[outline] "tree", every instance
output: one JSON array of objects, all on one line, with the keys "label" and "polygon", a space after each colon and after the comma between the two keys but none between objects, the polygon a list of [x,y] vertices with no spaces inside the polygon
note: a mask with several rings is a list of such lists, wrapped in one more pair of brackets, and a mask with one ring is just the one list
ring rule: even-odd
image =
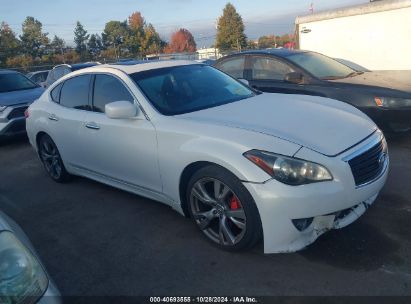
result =
[{"label": "tree", "polygon": [[181,28],[181,29],[173,33],[171,37],[171,41],[170,42],[166,48],[166,52],[169,53],[193,52],[197,51],[196,50],[196,44],[193,36],[187,29]]},{"label": "tree", "polygon": [[163,50],[163,49],[166,45],[166,42],[162,40],[152,24],[149,24],[144,27],[144,36],[141,45],[141,51],[142,55],[146,55],[152,53],[158,53]]},{"label": "tree", "polygon": [[76,50],[79,55],[83,60],[86,56],[87,46],[87,42],[90,36],[79,21],[77,21],[75,30],[74,31],[74,41],[76,46]]},{"label": "tree", "polygon": [[96,58],[99,55],[103,48],[102,41],[101,37],[97,34],[92,34],[89,39],[87,45],[87,47],[88,51],[92,58]]},{"label": "tree", "polygon": [[102,34],[102,38],[104,46],[108,48],[113,48],[118,59],[121,55],[121,51],[124,47],[125,42],[129,35],[129,31],[128,30],[126,21],[122,22],[118,21],[109,21],[105,26],[104,32]]},{"label": "tree", "polygon": [[139,12],[134,12],[130,17],[129,15],[128,22],[129,27],[132,31],[136,31],[143,30],[143,28],[145,24],[145,20],[141,13]]},{"label": "tree", "polygon": [[0,65],[4,65],[6,63],[7,59],[11,57],[16,55],[19,51],[19,48],[20,44],[15,34],[11,29],[7,23],[3,22],[0,25]]},{"label": "tree", "polygon": [[66,45],[64,40],[56,35],[55,35],[51,43],[50,42],[50,47],[53,54],[62,54],[64,49]]},{"label": "tree", "polygon": [[33,59],[31,56],[27,55],[17,55],[19,56],[12,57],[7,59],[6,64],[9,67],[20,67],[24,69],[26,71],[28,71],[28,68],[33,65]]},{"label": "tree", "polygon": [[158,52],[164,48],[165,42],[161,40],[159,35],[152,24],[147,24],[144,18],[140,12],[134,12],[128,19],[128,26],[129,34],[125,40],[125,45],[132,55],[137,56],[145,55],[151,53]]},{"label": "tree", "polygon": [[258,39],[258,48],[263,49],[269,48],[273,48],[276,47],[277,43],[277,39],[276,39],[275,35],[272,35],[268,36],[263,36]]},{"label": "tree", "polygon": [[223,11],[223,15],[219,18],[217,28],[216,45],[221,51],[234,50],[234,49],[239,51],[247,45],[247,38],[244,32],[244,26],[242,18],[237,12],[235,8],[231,3],[227,3]]},{"label": "tree", "polygon": [[34,58],[41,57],[47,44],[49,43],[49,39],[47,37],[48,33],[42,33],[42,23],[34,18],[29,16],[25,20],[22,25],[22,34],[20,37],[22,47],[22,51],[26,54],[30,55]]}]

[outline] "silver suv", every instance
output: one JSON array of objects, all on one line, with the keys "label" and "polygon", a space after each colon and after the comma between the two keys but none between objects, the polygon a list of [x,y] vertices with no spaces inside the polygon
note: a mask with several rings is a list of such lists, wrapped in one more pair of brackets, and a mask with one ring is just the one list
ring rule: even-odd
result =
[{"label": "silver suv", "polygon": [[99,64],[101,63],[95,62],[85,62],[87,63],[67,64],[63,64],[55,66],[49,73],[45,82],[45,87],[49,87],[52,84],[57,80],[66,75],[74,71],[94,66]]}]

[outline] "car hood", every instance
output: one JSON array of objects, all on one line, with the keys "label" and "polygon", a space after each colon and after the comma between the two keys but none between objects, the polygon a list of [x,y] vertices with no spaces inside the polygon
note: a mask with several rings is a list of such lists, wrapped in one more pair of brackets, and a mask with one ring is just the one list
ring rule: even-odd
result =
[{"label": "car hood", "polygon": [[342,79],[330,80],[328,81],[335,83],[342,83],[364,85],[386,88],[403,91],[411,94],[411,71],[372,71],[370,72],[365,72],[359,75]]},{"label": "car hood", "polygon": [[31,103],[40,97],[43,92],[44,92],[44,88],[39,87],[37,88],[26,90],[21,90],[9,92],[0,93],[0,106],[9,106],[19,104],[24,104]]},{"label": "car hood", "polygon": [[180,115],[180,118],[244,129],[280,138],[303,146],[328,156],[335,156],[356,144],[374,132],[378,127],[364,114],[355,108],[342,102],[326,98],[301,95],[277,94],[262,94],[254,97],[224,105],[191,113]]}]

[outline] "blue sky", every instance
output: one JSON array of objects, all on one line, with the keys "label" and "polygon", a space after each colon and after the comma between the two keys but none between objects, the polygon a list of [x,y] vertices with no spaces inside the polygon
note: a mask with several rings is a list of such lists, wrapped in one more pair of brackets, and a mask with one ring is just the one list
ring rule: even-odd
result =
[{"label": "blue sky", "polygon": [[[7,21],[16,33],[21,34],[21,24],[26,16],[32,16],[41,21],[45,31],[49,33],[50,39],[55,34],[65,39],[68,44],[72,44],[74,27],[77,20],[81,22],[89,33],[101,33],[106,22],[112,20],[125,20],[133,11],[140,11],[148,22],[152,23],[163,38],[167,40],[172,32],[182,27],[186,28],[193,33],[199,47],[206,46],[212,43],[215,32],[215,23],[226,3],[224,0],[90,0],[0,0],[0,21]],[[231,0],[243,18],[246,26],[246,33],[250,39],[255,39],[262,35],[271,34],[281,34],[292,32],[294,19],[298,15],[308,13],[309,6],[313,1],[315,11],[370,2],[366,0],[289,0],[285,1],[277,0]]]}]

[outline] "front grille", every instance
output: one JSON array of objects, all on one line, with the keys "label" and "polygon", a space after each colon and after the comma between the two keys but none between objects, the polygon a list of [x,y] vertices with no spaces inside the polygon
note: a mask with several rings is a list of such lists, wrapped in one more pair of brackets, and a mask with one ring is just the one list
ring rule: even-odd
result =
[{"label": "front grille", "polygon": [[381,141],[372,147],[368,150],[357,156],[348,161],[352,171],[354,178],[356,186],[359,186],[367,183],[373,180],[379,176],[383,170],[385,165],[385,157],[382,155],[385,154],[383,141]]},{"label": "front grille", "polygon": [[24,106],[22,107],[14,108],[8,115],[7,117],[9,120],[17,118],[21,118],[24,117],[24,113],[28,106]]}]

